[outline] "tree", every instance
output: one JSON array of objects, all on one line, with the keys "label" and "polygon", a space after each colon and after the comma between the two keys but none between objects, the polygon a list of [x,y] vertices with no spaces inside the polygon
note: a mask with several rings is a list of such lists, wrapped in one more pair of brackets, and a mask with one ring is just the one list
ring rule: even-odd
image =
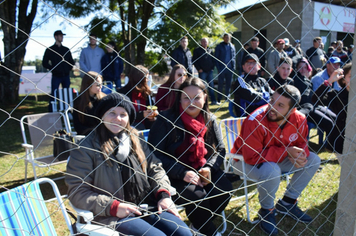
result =
[{"label": "tree", "polygon": [[0,95],[0,102],[7,104],[16,102],[18,98],[19,80],[26,51],[26,47],[31,30],[37,11],[38,0],[5,0],[0,3],[0,17],[1,27],[4,34],[3,43],[4,41],[4,63],[0,67],[0,88],[1,86]]}]

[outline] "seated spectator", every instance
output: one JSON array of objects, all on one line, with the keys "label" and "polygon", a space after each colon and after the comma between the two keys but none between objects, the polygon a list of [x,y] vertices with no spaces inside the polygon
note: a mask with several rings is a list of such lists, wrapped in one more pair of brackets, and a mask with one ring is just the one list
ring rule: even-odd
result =
[{"label": "seated spectator", "polygon": [[[342,153],[345,135],[345,129],[347,113],[348,101],[350,87],[351,73],[351,68],[352,64],[348,63],[342,69],[338,69],[333,72],[329,79],[325,80],[316,91],[312,99],[314,103],[322,106],[326,106],[332,111],[336,114],[336,126],[327,137],[329,143],[334,151],[338,153]],[[338,82],[341,88],[342,89],[338,91],[330,87],[334,82]]]},{"label": "seated spectator", "polygon": [[245,116],[253,112],[256,108],[269,102],[271,92],[273,92],[266,80],[263,78],[258,76],[258,72],[261,68],[258,57],[254,54],[247,54],[244,59],[243,65],[243,69],[245,73],[244,77],[238,77],[238,79],[235,83],[233,87],[234,101],[235,104],[234,109],[235,115],[238,117]]},{"label": "seated spectator", "polygon": [[176,64],[172,69],[169,78],[166,83],[162,84],[158,89],[156,97],[156,106],[158,107],[158,111],[163,111],[168,109],[172,107],[174,103],[176,95],[175,93],[176,91],[185,80],[187,77],[187,71],[184,66],[180,64]]},{"label": "seated spectator", "polygon": [[[322,70],[312,77],[311,82],[313,87],[313,91],[316,91],[319,87],[320,85],[324,83],[325,80],[329,79],[329,78],[334,71],[340,68],[341,64],[341,62],[340,58],[336,57],[330,57],[326,64],[326,69]],[[337,82],[333,83],[332,87],[338,91],[340,90],[340,87]]]},{"label": "seated spectator", "polygon": [[110,81],[115,84],[116,88],[117,89],[121,88],[121,75],[123,71],[123,60],[120,58],[116,44],[114,41],[110,41],[107,45],[106,48],[107,52],[101,59],[101,64],[102,74],[105,81]]},{"label": "seated spectator", "polygon": [[149,72],[147,68],[141,65],[138,65],[131,68],[129,75],[129,82],[122,88],[118,90],[118,92],[127,95],[132,101],[136,111],[137,117],[136,121],[131,125],[140,130],[149,129],[153,123],[159,111],[155,110],[147,109],[147,107],[154,103],[151,96],[151,92],[147,82],[148,80]]},{"label": "seated spectator", "polygon": [[292,59],[288,57],[286,58],[284,58],[282,57],[279,62],[276,74],[268,80],[268,82],[272,90],[274,90],[276,89],[282,85],[286,84],[290,84],[293,85],[293,79],[292,79],[288,76],[291,74],[292,70]]},{"label": "seated spectator", "polygon": [[[113,227],[121,234],[138,236],[145,235],[155,236],[160,235],[191,235],[189,228],[180,218],[179,214],[170,196],[170,183],[160,161],[150,151],[146,143],[139,140],[137,130],[129,126],[135,120],[135,109],[128,97],[116,93],[112,93],[102,99],[97,108],[95,114],[102,122],[99,127],[84,140],[78,148],[71,151],[71,157],[67,165],[67,174],[65,180],[68,187],[68,195],[71,202],[75,207],[93,212],[95,221],[101,224]],[[148,209],[159,213],[144,215],[140,204],[148,204]]]},{"label": "seated spectator", "polygon": [[98,103],[100,99],[101,99],[106,95],[101,91],[102,85],[102,76],[96,72],[90,71],[84,75],[82,79],[80,91],[80,95],[74,102],[73,118],[73,122],[74,128],[78,135],[86,135],[90,133],[99,123],[98,119],[94,115],[95,110]]},{"label": "seated spectator", "polygon": [[[296,74],[294,78],[294,86],[300,91],[301,95],[301,100],[299,104],[298,110],[307,117],[308,122],[310,122],[314,124],[324,132],[325,131],[327,135],[330,133],[334,126],[334,122],[337,116],[330,110],[327,107],[318,105],[314,106],[312,101],[312,97],[314,93],[312,89],[311,81],[309,80],[309,76],[312,70],[312,69],[308,62],[307,58],[301,58],[297,64],[296,70]],[[325,147],[330,149],[330,146],[327,142]]]},{"label": "seated spectator", "polygon": [[[283,85],[276,90],[272,96],[270,104],[261,107],[255,111],[243,122],[240,135],[235,142],[231,153],[237,153],[243,155],[245,163],[245,172],[249,177],[258,181],[258,186],[257,186],[261,208],[258,212],[260,219],[260,226],[262,230],[270,235],[276,235],[278,231],[275,217],[276,211],[282,214],[288,215],[298,221],[308,223],[312,221],[312,217],[308,215],[299,208],[297,200],[303,190],[308,184],[319,167],[320,163],[320,159],[316,154],[309,151],[307,141],[308,129],[305,116],[299,112],[295,108],[299,102],[301,96],[297,88],[291,85]],[[282,172],[292,172],[296,171],[286,189],[283,198],[274,205],[275,195],[280,185]],[[243,162],[237,160],[233,162],[235,174],[241,175]]]},{"label": "seated spectator", "polygon": [[188,79],[182,84],[177,92],[177,97],[172,108],[161,113],[157,120],[152,127],[148,140],[155,149],[155,155],[161,160],[173,187],[180,193],[175,203],[184,204],[187,217],[192,224],[191,228],[197,230],[202,234],[210,236],[215,235],[220,235],[213,223],[216,215],[221,213],[228,204],[231,197],[229,191],[233,190],[230,182],[226,177],[220,167],[223,162],[225,154],[225,149],[222,137],[219,128],[218,123],[214,116],[210,113],[208,106],[208,97],[206,84],[199,78],[194,77]]}]

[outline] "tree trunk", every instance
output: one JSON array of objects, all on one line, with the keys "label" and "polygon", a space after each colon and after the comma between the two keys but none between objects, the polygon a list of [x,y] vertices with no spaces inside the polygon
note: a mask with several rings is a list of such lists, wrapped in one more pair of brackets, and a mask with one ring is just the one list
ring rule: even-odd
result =
[{"label": "tree trunk", "polygon": [[18,100],[19,81],[26,51],[26,47],[32,26],[37,10],[38,0],[33,0],[30,5],[30,0],[6,0],[0,4],[1,25],[4,35],[3,41],[4,43],[4,63],[1,67],[0,76],[0,83],[4,90],[3,98],[0,102],[7,104],[13,104]]}]

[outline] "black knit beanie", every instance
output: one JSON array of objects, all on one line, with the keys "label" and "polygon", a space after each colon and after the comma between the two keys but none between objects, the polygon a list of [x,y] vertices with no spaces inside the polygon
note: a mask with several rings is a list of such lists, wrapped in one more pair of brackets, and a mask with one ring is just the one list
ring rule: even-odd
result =
[{"label": "black knit beanie", "polygon": [[96,116],[101,119],[108,110],[114,107],[123,107],[126,111],[128,113],[129,117],[130,124],[134,124],[133,123],[136,118],[136,112],[134,107],[132,104],[131,100],[126,96],[122,94],[114,92],[114,93],[109,94],[101,99],[95,111],[95,116]]}]

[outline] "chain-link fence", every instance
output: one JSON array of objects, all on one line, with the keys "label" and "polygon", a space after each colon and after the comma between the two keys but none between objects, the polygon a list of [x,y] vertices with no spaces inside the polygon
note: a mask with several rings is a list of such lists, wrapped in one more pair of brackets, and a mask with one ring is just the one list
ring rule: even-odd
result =
[{"label": "chain-link fence", "polygon": [[[75,212],[69,201],[76,207],[92,211],[95,218],[93,224],[106,225],[117,223],[116,230],[122,235],[145,235],[172,234],[175,230],[181,234],[212,235],[258,235],[264,232],[271,235],[352,235],[356,233],[354,159],[355,107],[352,102],[355,96],[355,67],[351,68],[353,54],[356,7],[355,1],[292,1],[280,0],[258,1],[168,1],[18,1],[2,0],[0,4],[0,18],[4,49],[1,55],[0,80],[0,96],[3,104],[0,112],[1,184],[3,192],[22,184],[24,180],[43,177],[57,178],[65,176],[66,180],[56,181],[62,194],[69,194],[64,201],[70,212]],[[67,235],[68,231],[58,207],[47,204],[58,235]],[[47,24],[51,24],[55,43],[51,46],[33,35]],[[0,204],[0,233],[13,233],[16,225],[6,226],[8,218],[1,215],[6,208]],[[24,62],[29,42],[36,47],[43,58]],[[159,206],[181,217],[182,221],[158,213]],[[69,25],[78,31],[69,35],[62,26]],[[59,129],[73,135],[58,134]],[[52,196],[43,188],[46,199]],[[81,25],[78,19],[89,19]],[[168,226],[169,222],[182,227]],[[149,204],[144,210],[142,204]]]}]

